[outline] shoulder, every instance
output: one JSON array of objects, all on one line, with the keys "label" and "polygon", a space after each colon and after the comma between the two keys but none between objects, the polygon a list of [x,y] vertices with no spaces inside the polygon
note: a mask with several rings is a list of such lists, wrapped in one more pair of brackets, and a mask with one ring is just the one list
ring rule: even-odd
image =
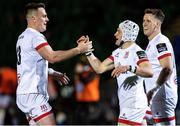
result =
[{"label": "shoulder", "polygon": [[45,36],[41,33],[37,31],[36,30],[31,28],[27,28],[23,33],[29,36],[30,36],[34,37],[32,38],[41,37],[45,38]]},{"label": "shoulder", "polygon": [[36,37],[40,37],[45,38],[45,37],[42,33],[38,32],[33,32],[32,30],[32,34],[31,32],[32,36]]},{"label": "shoulder", "polygon": [[147,58],[147,56],[145,50],[143,50],[140,46],[136,44],[136,47],[135,45],[134,50],[136,54],[139,58],[139,59],[146,58]]},{"label": "shoulder", "polygon": [[31,38],[32,36],[32,40],[35,41],[44,41],[42,42],[47,41],[46,37],[41,33],[33,32]]},{"label": "shoulder", "polygon": [[159,52],[161,52],[163,50],[167,50],[167,48],[171,47],[171,44],[169,38],[162,34],[161,35],[156,42],[156,44],[154,45],[158,51]]},{"label": "shoulder", "polygon": [[141,51],[145,51],[138,45],[136,43],[133,49],[135,52]]},{"label": "shoulder", "polygon": [[156,41],[156,45],[160,43],[168,43],[166,44],[170,43],[170,41],[168,37],[162,34],[161,34],[157,37]]}]

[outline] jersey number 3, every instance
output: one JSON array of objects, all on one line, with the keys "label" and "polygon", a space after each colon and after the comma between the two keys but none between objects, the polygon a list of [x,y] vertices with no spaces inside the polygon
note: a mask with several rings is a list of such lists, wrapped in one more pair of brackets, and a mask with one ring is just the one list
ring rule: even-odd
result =
[{"label": "jersey number 3", "polygon": [[20,65],[21,63],[21,48],[22,47],[18,46],[17,51],[17,64]]}]

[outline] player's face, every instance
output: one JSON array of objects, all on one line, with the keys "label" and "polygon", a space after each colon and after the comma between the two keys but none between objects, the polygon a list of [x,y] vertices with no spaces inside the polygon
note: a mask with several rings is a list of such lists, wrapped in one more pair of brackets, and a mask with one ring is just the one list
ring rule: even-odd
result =
[{"label": "player's face", "polygon": [[114,35],[116,39],[115,45],[116,44],[118,47],[120,45],[122,37],[122,33],[123,34],[121,29],[119,27]]},{"label": "player's face", "polygon": [[152,35],[156,30],[158,22],[157,23],[157,19],[155,19],[154,15],[150,14],[145,14],[143,20],[143,28],[144,34],[148,37]]},{"label": "player's face", "polygon": [[36,16],[36,25],[37,29],[39,32],[43,32],[46,31],[47,22],[49,21],[49,20],[47,16],[47,14],[44,8],[38,8],[38,10]]}]

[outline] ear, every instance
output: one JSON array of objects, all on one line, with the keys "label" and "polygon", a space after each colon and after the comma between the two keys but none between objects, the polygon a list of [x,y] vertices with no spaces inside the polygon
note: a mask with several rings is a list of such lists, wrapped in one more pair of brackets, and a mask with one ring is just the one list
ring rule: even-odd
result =
[{"label": "ear", "polygon": [[157,21],[156,27],[159,29],[161,26],[161,22],[159,21]]},{"label": "ear", "polygon": [[157,20],[155,20],[154,25],[155,25],[154,30],[158,30],[160,26],[160,22]]},{"label": "ear", "polygon": [[33,16],[31,17],[33,22],[37,21],[36,20],[36,18],[37,17]]}]

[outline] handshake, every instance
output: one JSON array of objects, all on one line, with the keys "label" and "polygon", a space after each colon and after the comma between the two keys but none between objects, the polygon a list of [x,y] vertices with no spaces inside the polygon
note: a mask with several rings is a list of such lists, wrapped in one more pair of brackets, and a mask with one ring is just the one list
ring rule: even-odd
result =
[{"label": "handshake", "polygon": [[77,47],[80,52],[81,53],[85,53],[86,56],[90,56],[92,53],[92,51],[94,51],[92,43],[92,41],[89,41],[89,37],[87,35],[85,36],[81,36],[77,41],[78,46]]}]

